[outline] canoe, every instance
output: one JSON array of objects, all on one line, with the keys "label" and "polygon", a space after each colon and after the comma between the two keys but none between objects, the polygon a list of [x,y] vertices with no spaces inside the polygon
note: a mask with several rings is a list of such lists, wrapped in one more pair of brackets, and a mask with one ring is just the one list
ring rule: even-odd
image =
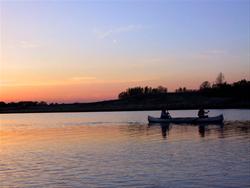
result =
[{"label": "canoe", "polygon": [[220,115],[212,117],[203,118],[195,117],[178,117],[169,119],[165,119],[149,116],[148,117],[149,124],[150,123],[189,123],[193,124],[204,123],[222,123],[224,119],[223,114],[220,114]]}]

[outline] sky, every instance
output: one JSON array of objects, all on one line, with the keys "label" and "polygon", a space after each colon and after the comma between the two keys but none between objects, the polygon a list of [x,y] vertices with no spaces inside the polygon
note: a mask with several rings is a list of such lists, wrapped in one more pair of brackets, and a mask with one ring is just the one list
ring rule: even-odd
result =
[{"label": "sky", "polygon": [[117,98],[119,93],[129,87],[140,86],[147,86],[156,87],[160,85],[167,87],[170,92],[180,87],[194,89],[198,88],[202,82],[207,80],[213,83],[220,72],[224,74],[227,82],[231,83],[243,79],[250,80],[250,0],[206,0],[202,1],[194,0],[123,0],[113,1],[109,0],[91,1],[87,0],[77,1],[13,1],[0,0],[0,7],[0,101],[22,101],[31,100],[53,102],[86,102],[113,99]]}]

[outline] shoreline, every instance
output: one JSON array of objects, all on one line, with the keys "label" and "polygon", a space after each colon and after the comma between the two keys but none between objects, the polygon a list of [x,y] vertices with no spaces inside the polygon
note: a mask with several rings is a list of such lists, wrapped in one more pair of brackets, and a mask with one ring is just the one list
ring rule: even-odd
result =
[{"label": "shoreline", "polygon": [[[85,113],[92,112],[122,112],[141,111],[159,111],[162,109],[160,108],[140,108],[142,109],[136,108],[132,108],[128,109],[93,109],[71,110],[49,110],[43,110],[39,109],[33,110],[13,110],[1,111],[0,114],[23,114],[40,113],[78,113],[87,112]],[[233,109],[242,110],[250,110],[250,107],[228,107],[210,108],[209,107],[204,109],[215,110],[220,110],[218,109],[229,110]],[[168,108],[168,110],[198,110],[198,108]]]},{"label": "shoreline", "polygon": [[128,111],[152,111],[161,110],[162,108],[166,108],[169,110],[196,110],[202,107],[206,109],[250,109],[250,98],[232,97],[212,97],[200,95],[196,93],[186,93],[182,94],[164,94],[156,96],[148,97],[143,97],[139,96],[133,97],[126,99],[120,99],[86,103],[48,104],[44,102],[39,103],[30,101],[15,103],[2,104],[0,107],[0,114],[25,113],[58,113],[62,112],[66,113],[75,112],[105,112]]}]

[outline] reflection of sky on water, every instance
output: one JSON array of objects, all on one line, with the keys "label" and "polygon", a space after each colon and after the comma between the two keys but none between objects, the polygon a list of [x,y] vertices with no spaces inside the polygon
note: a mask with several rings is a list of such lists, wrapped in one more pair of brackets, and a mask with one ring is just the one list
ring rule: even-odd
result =
[{"label": "reflection of sky on water", "polygon": [[23,114],[1,115],[0,138],[0,181],[3,187],[56,187],[119,187],[123,186],[140,187],[163,187],[167,185],[173,187],[194,187],[228,187],[232,185],[236,187],[249,187],[249,168],[250,162],[249,158],[250,122],[242,120],[226,121],[223,126],[219,125],[208,125],[204,126],[190,125],[148,125],[143,118],[140,122],[137,116],[146,118],[147,114],[156,112],[117,112],[115,113],[95,113],[29,114]]}]

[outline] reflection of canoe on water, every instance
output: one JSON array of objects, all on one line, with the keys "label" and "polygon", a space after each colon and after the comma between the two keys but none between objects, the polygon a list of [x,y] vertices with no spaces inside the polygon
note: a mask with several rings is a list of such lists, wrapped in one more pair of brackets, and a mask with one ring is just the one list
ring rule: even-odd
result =
[{"label": "reflection of canoe on water", "polygon": [[201,123],[222,123],[224,119],[223,115],[222,114],[217,116],[204,118],[192,117],[181,117],[166,119],[158,118],[150,116],[148,116],[148,119],[149,123],[194,123],[192,124]]}]

